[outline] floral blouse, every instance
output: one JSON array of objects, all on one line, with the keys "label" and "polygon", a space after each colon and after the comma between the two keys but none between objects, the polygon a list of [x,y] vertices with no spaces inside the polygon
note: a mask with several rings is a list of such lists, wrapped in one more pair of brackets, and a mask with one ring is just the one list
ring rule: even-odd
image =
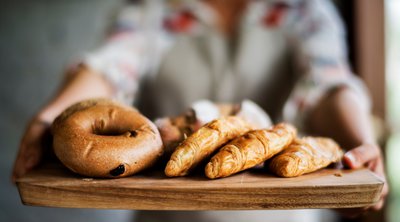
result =
[{"label": "floral blouse", "polygon": [[176,115],[199,99],[207,99],[218,102],[239,102],[246,99],[253,100],[266,110],[276,122],[283,119],[302,127],[304,119],[310,111],[327,92],[340,86],[350,87],[359,95],[359,101],[369,110],[370,104],[364,85],[352,72],[349,67],[345,42],[345,32],[341,21],[332,3],[326,0],[251,0],[240,20],[238,32],[234,37],[228,38],[219,32],[216,26],[216,16],[214,11],[202,1],[189,0],[183,1],[172,1],[152,0],[125,6],[119,14],[108,39],[102,46],[84,56],[82,62],[110,82],[113,88],[115,98],[125,103],[137,105],[152,117],[163,115]]}]

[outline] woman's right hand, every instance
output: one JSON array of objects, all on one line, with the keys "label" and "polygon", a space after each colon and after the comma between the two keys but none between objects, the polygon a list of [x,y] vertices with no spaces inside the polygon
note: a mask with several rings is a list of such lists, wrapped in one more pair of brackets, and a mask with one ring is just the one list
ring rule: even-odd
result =
[{"label": "woman's right hand", "polygon": [[52,121],[64,110],[69,106],[81,100],[93,98],[111,98],[114,92],[111,84],[103,76],[82,64],[74,69],[69,70],[65,80],[55,97],[47,104],[29,124],[21,141],[18,154],[15,161],[12,176],[13,183],[14,182],[28,171],[39,164],[44,157],[55,158],[54,152],[51,149],[51,141],[50,126]]},{"label": "woman's right hand", "polygon": [[17,178],[22,176],[40,163],[47,149],[49,149],[51,142],[50,127],[50,123],[44,121],[37,117],[34,117],[31,121],[27,127],[23,137],[20,144],[18,154],[14,163],[14,166],[12,174],[12,180],[15,184]]}]

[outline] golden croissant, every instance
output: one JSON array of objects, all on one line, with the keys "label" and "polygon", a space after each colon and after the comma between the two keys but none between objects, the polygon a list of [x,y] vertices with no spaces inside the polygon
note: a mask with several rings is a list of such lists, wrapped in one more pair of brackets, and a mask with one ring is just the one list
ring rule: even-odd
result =
[{"label": "golden croissant", "polygon": [[[156,119],[155,123],[161,135],[163,141],[164,147],[164,156],[169,158],[178,145],[185,139],[199,129],[203,125],[207,123],[202,120],[198,118],[198,115],[204,114],[204,107],[203,108],[203,113],[197,113],[192,107],[183,113],[178,116],[172,117],[168,117],[160,118]],[[217,118],[224,116],[230,116],[235,115],[239,112],[241,108],[239,104],[216,104],[212,103],[212,107],[218,109],[218,114],[214,117]]]},{"label": "golden croissant", "polygon": [[232,116],[228,116],[217,119],[208,123],[195,132],[182,142],[176,149],[169,160],[165,169],[165,174],[170,177],[177,176],[182,176],[186,175],[203,160],[208,157],[218,148],[227,142],[243,134],[252,129],[252,128],[245,120],[240,117]]},{"label": "golden croissant", "polygon": [[210,162],[206,165],[205,172],[206,176],[211,179],[229,176],[236,173],[255,166],[263,162],[279,152],[286,147],[288,147],[296,137],[297,132],[296,128],[289,124],[281,123],[270,129],[258,130],[251,131],[233,140],[223,147],[217,154],[213,156]]},{"label": "golden croissant", "polygon": [[280,176],[285,177],[294,177],[299,176],[303,174],[312,172],[327,166],[332,163],[340,161],[341,157],[343,156],[343,152],[337,143],[331,139],[327,138],[319,137],[305,137],[300,139],[296,139],[290,146],[281,153],[274,157],[270,163],[269,167],[272,172]]}]

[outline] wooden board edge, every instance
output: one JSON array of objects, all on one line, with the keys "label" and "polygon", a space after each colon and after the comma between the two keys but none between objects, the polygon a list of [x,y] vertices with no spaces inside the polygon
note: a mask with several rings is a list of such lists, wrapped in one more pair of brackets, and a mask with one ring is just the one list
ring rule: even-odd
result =
[{"label": "wooden board edge", "polygon": [[[268,204],[268,196],[260,197],[259,194],[249,194],[223,195],[229,197],[227,202],[219,200],[220,196],[213,194],[213,198],[205,198],[205,200],[201,200],[201,196],[205,196],[210,194],[205,193],[191,197],[184,193],[180,194],[175,191],[159,193],[151,193],[153,199],[142,195],[121,195],[119,196],[112,192],[108,195],[89,195],[73,190],[63,189],[19,182],[17,185],[20,195],[23,204],[33,206],[72,208],[112,209],[151,210],[261,210],[284,209],[307,209],[338,208],[348,208],[363,207],[372,205],[378,201],[381,190],[383,186],[383,182],[374,184],[358,185],[347,190],[347,194],[341,193],[340,190],[329,189],[334,193],[325,194],[324,199],[330,199],[333,201],[317,202],[313,198],[319,195],[314,196],[309,193],[305,196],[301,196],[281,198],[272,204]],[[308,200],[298,203],[288,200],[292,198],[307,198]],[[109,197],[119,197],[118,201],[110,201]],[[354,199],[355,194],[361,197],[362,201]],[[230,202],[229,199],[237,200]],[[252,198],[256,201],[251,203]],[[81,195],[86,195],[84,199]],[[344,198],[339,196],[344,194]],[[337,203],[338,199],[342,202]],[[318,191],[317,187],[314,191]]]}]

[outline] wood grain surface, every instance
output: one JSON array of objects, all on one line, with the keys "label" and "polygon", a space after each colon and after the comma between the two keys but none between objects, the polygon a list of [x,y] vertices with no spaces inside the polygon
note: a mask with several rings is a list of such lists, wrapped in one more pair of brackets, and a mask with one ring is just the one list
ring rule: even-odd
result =
[{"label": "wood grain surface", "polygon": [[370,205],[377,201],[382,188],[383,182],[367,169],[353,170],[325,169],[309,174],[294,178],[280,178],[269,174],[262,170],[250,170],[224,179],[210,180],[203,175],[175,178],[166,178],[162,172],[150,172],[126,178],[116,179],[95,179],[82,177],[71,172],[61,165],[53,164],[44,166],[30,172],[18,180],[17,184],[22,202],[27,205],[54,207],[79,208],[123,209],[162,210],[242,210],[275,209],[324,208],[339,208],[362,207]]}]

